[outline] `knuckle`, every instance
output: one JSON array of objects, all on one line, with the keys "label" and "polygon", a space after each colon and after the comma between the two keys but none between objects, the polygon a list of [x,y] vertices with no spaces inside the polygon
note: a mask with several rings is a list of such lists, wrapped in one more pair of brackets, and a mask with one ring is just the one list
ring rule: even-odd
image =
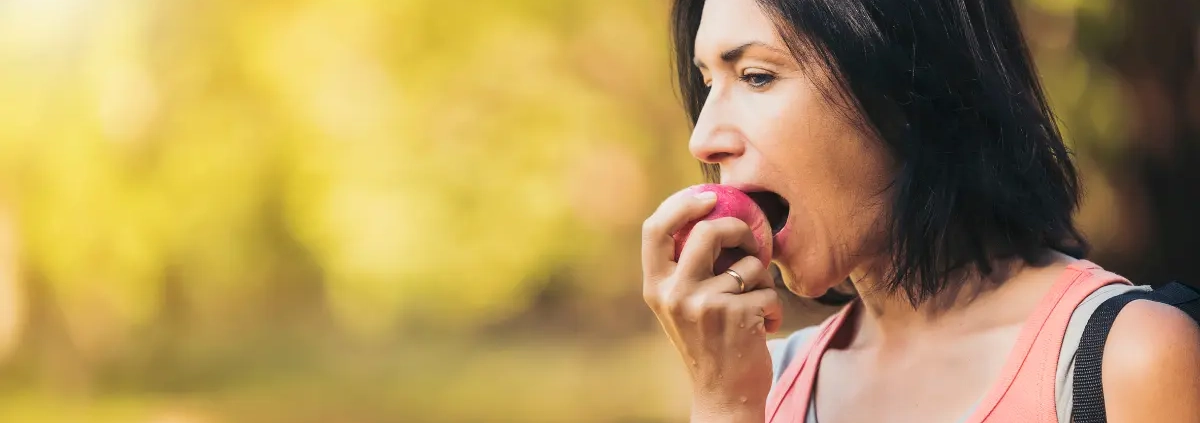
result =
[{"label": "knuckle", "polygon": [[691,318],[698,320],[707,319],[724,314],[728,308],[724,301],[718,297],[710,294],[699,294],[691,297],[685,304],[685,315]]},{"label": "knuckle", "polygon": [[743,302],[742,303],[732,304],[729,307],[728,311],[731,316],[742,316],[747,314],[751,311],[760,307]]},{"label": "knuckle", "polygon": [[742,220],[738,218],[730,216],[719,219],[721,224],[738,231],[745,230],[749,230],[749,225]]},{"label": "knuckle", "polygon": [[652,216],[643,221],[642,227],[642,235],[644,239],[652,238],[662,231],[661,229],[662,225],[659,218],[658,220],[656,216]]},{"label": "knuckle", "polygon": [[673,315],[680,315],[686,313],[686,304],[682,296],[676,293],[671,293],[659,296],[658,300],[661,308],[662,308],[667,312]]},{"label": "knuckle", "polygon": [[773,288],[767,288],[766,293],[767,301],[771,304],[782,304],[782,298],[780,295],[778,290]]},{"label": "knuckle", "polygon": [[716,230],[716,224],[710,220],[705,220],[696,223],[693,227],[692,232],[693,236],[706,239],[711,238]]},{"label": "knuckle", "polygon": [[653,309],[657,309],[661,304],[661,297],[657,289],[653,288],[648,285],[644,285],[642,293],[643,300],[649,307]]},{"label": "knuckle", "polygon": [[654,216],[650,216],[642,221],[642,236],[644,237],[649,236],[650,233],[654,233],[655,230],[658,230],[659,224],[658,220],[654,220]]},{"label": "knuckle", "polygon": [[683,315],[690,320],[696,321],[704,318],[708,313],[705,305],[701,296],[695,296],[684,302],[681,312],[682,310]]},{"label": "knuckle", "polygon": [[767,274],[766,267],[757,257],[751,256],[747,256],[739,260],[738,266],[745,269],[745,273],[752,275],[755,277],[761,277],[766,274]]},{"label": "knuckle", "polygon": [[754,311],[756,315],[762,315],[766,314],[767,310],[774,310],[782,308],[782,299],[779,295],[778,291],[774,289],[765,289],[763,295],[763,300],[755,304],[754,305],[752,311]]}]

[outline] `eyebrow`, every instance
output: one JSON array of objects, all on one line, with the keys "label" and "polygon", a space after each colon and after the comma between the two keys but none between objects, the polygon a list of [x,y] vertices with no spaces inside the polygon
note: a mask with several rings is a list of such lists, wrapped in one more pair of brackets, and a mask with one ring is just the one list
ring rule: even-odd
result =
[{"label": "eyebrow", "polygon": [[[784,51],[760,41],[750,41],[723,52],[719,56],[722,62],[728,63],[732,63],[736,62],[742,58],[749,47],[760,47],[778,54],[787,54]],[[708,68],[698,57],[693,57],[693,65],[704,70]]]}]

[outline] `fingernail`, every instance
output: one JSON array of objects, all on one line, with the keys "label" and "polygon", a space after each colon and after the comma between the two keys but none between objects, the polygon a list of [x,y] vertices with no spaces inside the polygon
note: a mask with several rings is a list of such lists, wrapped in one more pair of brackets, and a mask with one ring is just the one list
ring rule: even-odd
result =
[{"label": "fingernail", "polygon": [[697,194],[693,197],[699,200],[707,202],[708,201],[712,201],[716,199],[717,195],[713,192],[704,192]]}]

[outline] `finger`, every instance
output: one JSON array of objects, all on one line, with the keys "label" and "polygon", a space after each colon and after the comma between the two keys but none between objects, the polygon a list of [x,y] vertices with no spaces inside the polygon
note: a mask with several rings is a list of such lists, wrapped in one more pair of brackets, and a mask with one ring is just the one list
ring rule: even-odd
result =
[{"label": "finger", "polygon": [[716,202],[716,194],[711,192],[698,195],[688,195],[688,190],[683,190],[667,198],[643,224],[642,235],[642,259],[644,276],[656,276],[671,272],[673,268],[675,248],[672,235],[688,223],[701,218],[711,211]]},{"label": "finger", "polygon": [[756,327],[761,324],[766,334],[776,333],[781,326],[783,309],[781,300],[777,291],[770,288],[761,288],[735,296],[744,305],[740,314],[731,314],[730,319],[737,319],[736,324],[748,327]]},{"label": "finger", "polygon": [[758,249],[756,240],[749,226],[742,220],[732,217],[723,218],[698,222],[692,229],[684,246],[679,261],[680,269],[691,277],[708,279],[713,276],[714,263],[721,252],[725,248],[740,248],[751,256],[755,255]]},{"label": "finger", "polygon": [[741,259],[729,268],[738,274],[744,282],[744,291],[735,277],[727,272],[723,272],[702,283],[695,290],[705,292],[731,294],[739,294],[771,286],[770,275],[759,259],[753,256],[748,256]]}]

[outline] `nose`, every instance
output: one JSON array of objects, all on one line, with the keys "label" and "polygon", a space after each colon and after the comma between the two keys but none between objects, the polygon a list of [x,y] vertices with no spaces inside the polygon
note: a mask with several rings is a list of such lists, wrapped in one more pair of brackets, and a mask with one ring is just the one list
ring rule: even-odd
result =
[{"label": "nose", "polygon": [[693,156],[704,163],[722,165],[726,165],[731,161],[743,155],[746,145],[744,134],[732,119],[732,114],[724,112],[720,101],[714,97],[710,97],[703,108],[689,141],[689,149]]}]

